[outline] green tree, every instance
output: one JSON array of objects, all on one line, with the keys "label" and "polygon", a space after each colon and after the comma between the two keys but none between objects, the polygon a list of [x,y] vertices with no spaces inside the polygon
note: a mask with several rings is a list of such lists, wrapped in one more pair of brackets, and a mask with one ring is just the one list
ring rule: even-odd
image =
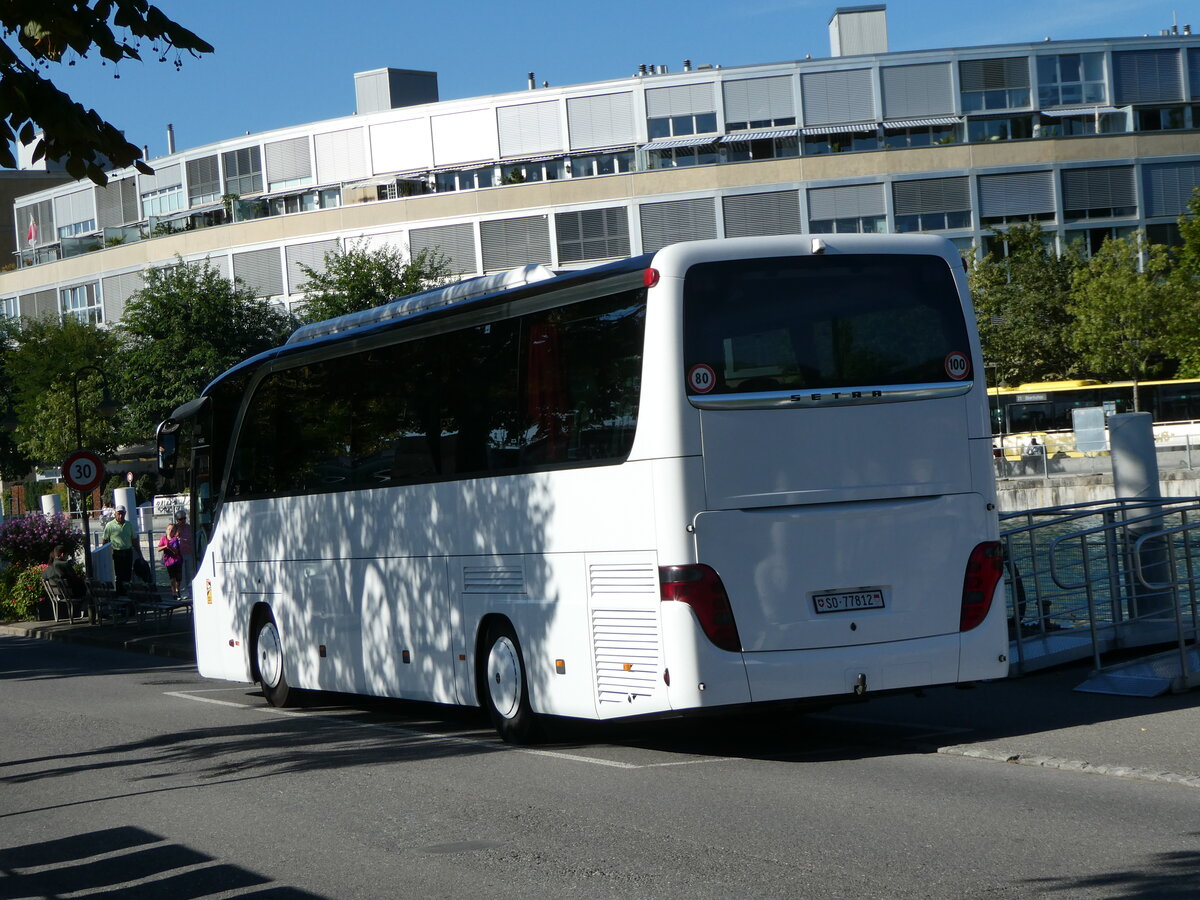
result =
[{"label": "green tree", "polygon": [[300,288],[307,294],[302,315],[304,322],[314,322],[377,307],[399,297],[448,283],[451,277],[449,261],[438,249],[417,251],[408,262],[399,250],[389,246],[373,248],[361,244],[325,254],[322,272],[301,264],[306,281]]},{"label": "green tree", "polygon": [[14,432],[17,448],[31,460],[40,465],[59,465],[66,454],[77,447],[75,408],[75,394],[78,389],[80,432],[84,446],[103,455],[111,454],[124,439],[122,418],[106,419],[97,412],[103,398],[104,382],[92,366],[102,369],[112,392],[118,391],[121,371],[116,335],[70,316],[63,320],[51,317],[39,320],[23,320],[12,332],[13,344],[5,359],[5,374],[11,380],[13,406],[19,421]]},{"label": "green tree", "polygon": [[968,278],[978,319],[984,362],[994,370],[993,383],[1017,384],[1070,377],[1078,367],[1077,356],[1071,342],[1072,318],[1068,303],[1073,274],[1080,266],[1080,257],[1075,248],[1057,255],[1036,223],[1015,225],[1006,231],[994,231],[995,236],[1007,246],[1007,256],[996,250],[969,264]]},{"label": "green tree", "polygon": [[1107,239],[1097,253],[1074,274],[1072,308],[1076,323],[1074,342],[1088,371],[1105,378],[1129,378],[1135,382],[1134,401],[1138,409],[1136,382],[1167,373],[1183,344],[1184,336],[1195,333],[1196,313],[1190,307],[1176,279],[1172,278],[1173,260],[1167,246],[1146,243],[1140,234],[1127,238]]},{"label": "green tree", "polygon": [[154,427],[180,404],[196,397],[214,377],[238,362],[279,344],[296,325],[293,319],[270,302],[255,297],[250,290],[225,278],[207,262],[188,263],[179,258],[174,266],[146,270],[144,287],[131,296],[117,330],[126,352],[121,370],[122,391],[131,424],[143,438],[151,437]]},{"label": "green tree", "polygon": [[95,50],[106,61],[141,60],[141,46],[145,42],[161,63],[171,58],[178,69],[182,51],[194,55],[213,52],[213,47],[144,0],[6,0],[0,8],[0,26],[6,39],[0,43],[0,157],[0,168],[16,168],[13,146],[32,143],[38,130],[44,134],[32,154],[35,162],[43,157],[63,162],[68,173],[77,178],[88,177],[100,185],[108,182],[104,170],[108,163],[119,167],[133,165],[147,174],[153,170],[143,162],[140,149],[94,110],[87,110],[40,73],[54,64],[73,64]]}]

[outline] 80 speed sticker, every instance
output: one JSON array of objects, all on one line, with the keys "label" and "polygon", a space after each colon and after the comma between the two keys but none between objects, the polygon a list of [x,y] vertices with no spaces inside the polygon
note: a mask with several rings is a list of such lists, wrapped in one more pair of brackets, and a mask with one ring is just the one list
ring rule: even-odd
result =
[{"label": "80 speed sticker", "polygon": [[688,375],[688,385],[693,393],[702,394],[712,391],[716,385],[716,378],[714,370],[706,364],[697,364],[690,369]]}]

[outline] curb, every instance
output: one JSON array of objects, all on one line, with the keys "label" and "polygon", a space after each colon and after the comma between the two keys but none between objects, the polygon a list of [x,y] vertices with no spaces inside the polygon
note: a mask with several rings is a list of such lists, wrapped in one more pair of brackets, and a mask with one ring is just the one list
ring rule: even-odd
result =
[{"label": "curb", "polygon": [[1023,755],[1017,752],[970,745],[956,745],[937,748],[938,754],[1002,762],[1013,764],[1056,769],[1186,786],[1200,789],[1200,776],[1157,771],[1128,766],[1089,763],[1085,761],[1038,755]]},{"label": "curb", "polygon": [[165,641],[169,637],[187,632],[171,632],[121,640],[94,634],[86,630],[75,629],[58,631],[7,625],[0,625],[0,633],[37,640],[59,641],[100,648],[142,653],[191,663],[195,661],[194,651]]}]

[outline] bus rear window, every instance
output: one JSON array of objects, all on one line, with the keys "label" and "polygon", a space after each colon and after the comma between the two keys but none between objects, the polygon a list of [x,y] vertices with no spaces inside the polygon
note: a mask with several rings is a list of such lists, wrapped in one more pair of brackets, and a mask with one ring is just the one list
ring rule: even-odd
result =
[{"label": "bus rear window", "polygon": [[696,264],[687,271],[684,290],[685,374],[688,395],[719,394],[960,382],[971,379],[970,348],[963,313],[953,276],[944,258],[882,254],[863,254],[738,260]]}]

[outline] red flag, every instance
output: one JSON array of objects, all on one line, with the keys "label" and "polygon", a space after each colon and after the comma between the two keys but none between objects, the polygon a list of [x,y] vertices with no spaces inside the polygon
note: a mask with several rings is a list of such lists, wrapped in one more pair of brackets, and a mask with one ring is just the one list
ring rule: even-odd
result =
[{"label": "red flag", "polygon": [[38,226],[36,221],[31,214],[26,236],[28,245],[32,248],[36,245],[38,238]]}]

